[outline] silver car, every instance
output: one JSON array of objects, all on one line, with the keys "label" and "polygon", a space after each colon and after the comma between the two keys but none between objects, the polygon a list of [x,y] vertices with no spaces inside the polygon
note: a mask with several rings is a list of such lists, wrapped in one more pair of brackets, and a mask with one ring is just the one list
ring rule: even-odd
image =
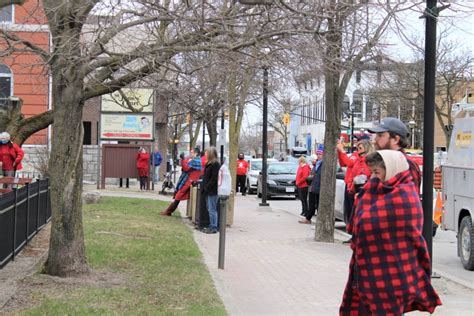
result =
[{"label": "silver car", "polygon": [[[257,182],[258,176],[260,172],[262,169],[262,159],[260,158],[253,158],[248,161],[249,165],[249,170],[248,168],[246,187],[247,187],[247,191],[250,195],[257,192]],[[268,157],[267,162],[276,162],[277,160],[273,158],[269,158]]]}]

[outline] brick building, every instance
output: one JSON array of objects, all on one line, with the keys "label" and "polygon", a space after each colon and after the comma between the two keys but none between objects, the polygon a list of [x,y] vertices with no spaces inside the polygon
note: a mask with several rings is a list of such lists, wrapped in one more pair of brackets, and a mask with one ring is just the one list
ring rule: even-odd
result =
[{"label": "brick building", "polygon": [[[16,49],[10,56],[0,56],[0,106],[5,103],[6,99],[12,95],[19,97],[23,100],[22,113],[27,117],[33,116],[47,110],[51,107],[50,84],[48,72],[44,62],[38,55],[26,49],[24,45],[14,40],[15,36],[32,44],[46,51],[50,51],[50,36],[46,18],[40,0],[27,0],[23,6],[10,5],[0,9],[0,26],[13,36],[7,41],[4,36],[0,36],[0,51],[8,53],[9,50]],[[48,131],[45,129],[35,134],[27,140],[26,144],[46,144],[48,140]]]}]

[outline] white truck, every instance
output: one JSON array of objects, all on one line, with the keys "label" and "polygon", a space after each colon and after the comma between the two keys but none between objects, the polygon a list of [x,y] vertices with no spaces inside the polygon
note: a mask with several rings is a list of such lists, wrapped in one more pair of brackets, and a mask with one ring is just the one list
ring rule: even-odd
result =
[{"label": "white truck", "polygon": [[442,166],[442,180],[443,200],[444,210],[442,220],[442,229],[455,231],[457,234],[458,254],[465,269],[470,270],[474,270],[474,226],[473,222],[474,216],[474,109],[465,109],[457,114],[455,119],[446,162]]}]

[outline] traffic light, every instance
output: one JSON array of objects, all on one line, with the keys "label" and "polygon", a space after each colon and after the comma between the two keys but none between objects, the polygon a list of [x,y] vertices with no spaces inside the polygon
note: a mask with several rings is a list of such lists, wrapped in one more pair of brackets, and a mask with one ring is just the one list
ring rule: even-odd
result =
[{"label": "traffic light", "polygon": [[288,126],[290,123],[290,115],[289,113],[285,113],[283,116],[283,123]]}]

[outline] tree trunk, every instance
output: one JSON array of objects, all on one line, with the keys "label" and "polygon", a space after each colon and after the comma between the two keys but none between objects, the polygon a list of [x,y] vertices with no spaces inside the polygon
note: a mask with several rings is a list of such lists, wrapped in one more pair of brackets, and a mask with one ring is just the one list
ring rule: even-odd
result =
[{"label": "tree trunk", "polygon": [[52,148],[49,166],[49,170],[51,177],[51,192],[52,222],[49,253],[45,269],[47,274],[64,277],[88,272],[88,267],[86,262],[82,218],[82,145],[83,139],[82,116],[83,103],[82,98],[83,87],[82,78],[76,78],[74,66],[68,66],[64,63],[53,72],[53,82],[58,83],[53,86],[53,99],[55,103],[55,119],[53,126]]},{"label": "tree trunk", "polygon": [[209,136],[209,140],[210,146],[212,146],[216,147],[217,141],[217,123],[215,118],[213,117],[209,118],[211,119],[206,120],[206,124]]}]

